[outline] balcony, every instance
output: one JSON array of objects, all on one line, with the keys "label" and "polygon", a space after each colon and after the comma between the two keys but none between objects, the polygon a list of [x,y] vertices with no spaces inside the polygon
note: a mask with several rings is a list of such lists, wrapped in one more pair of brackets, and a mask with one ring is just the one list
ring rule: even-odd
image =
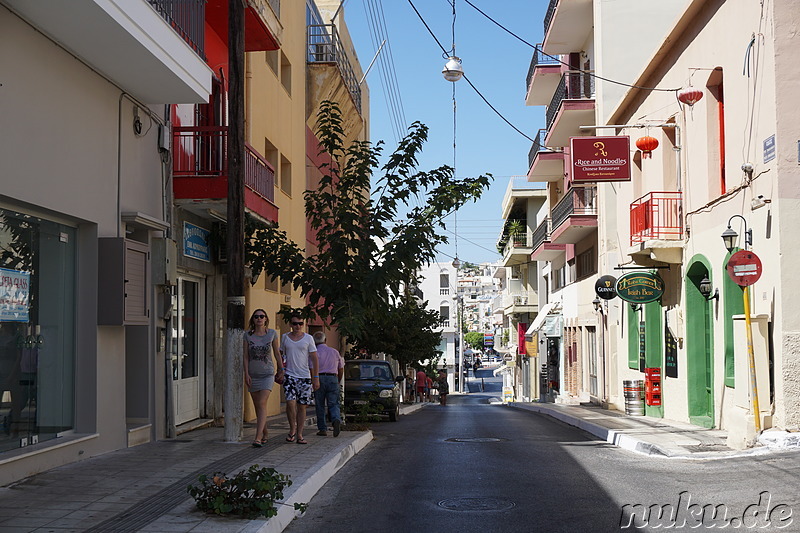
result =
[{"label": "balcony", "polygon": [[[317,24],[307,26],[307,62],[311,65],[335,65],[338,69],[342,82],[349,93],[356,110],[361,114],[362,110],[362,95],[358,77],[356,75],[334,24]],[[318,98],[314,100],[333,99],[331,98]]]},{"label": "balcony", "polygon": [[561,76],[562,65],[558,57],[543,53],[539,44],[535,50],[531,62],[526,80],[526,105],[531,106],[547,105],[549,102],[557,86]]},{"label": "balcony", "polygon": [[656,261],[671,263],[680,263],[682,259],[683,237],[682,208],[682,192],[651,192],[634,201],[630,206],[630,243],[633,248],[629,253],[640,264]]},{"label": "balcony", "polygon": [[[245,52],[276,50],[280,48],[283,28],[279,20],[280,6],[280,0],[247,0],[247,6],[245,10]],[[228,36],[228,0],[207,0],[206,11],[206,21],[223,42],[227,44]],[[163,1],[180,3],[185,0],[158,0]]]},{"label": "balcony", "polygon": [[538,311],[538,294],[534,291],[517,291],[503,295],[503,307],[506,315],[528,313],[534,313]]},{"label": "balcony", "polygon": [[204,61],[203,32],[204,0],[183,0],[180,11],[173,9],[174,1],[118,0],[71,2],[55,1],[5,0],[4,4],[38,30],[80,59],[84,63],[142,102],[151,103],[201,103],[207,101],[211,90],[211,71]]},{"label": "balcony", "polygon": [[548,217],[539,224],[533,233],[531,260],[536,261],[552,261],[558,258],[564,254],[566,250],[566,244],[555,244],[551,242],[551,219]]},{"label": "balcony", "polygon": [[594,123],[594,112],[595,108],[594,93],[595,88],[593,72],[577,71],[566,71],[562,76],[546,111],[546,125],[548,133],[544,143],[548,146],[563,147],[568,145],[570,137],[582,134],[581,125]]},{"label": "balcony", "polygon": [[596,185],[586,187],[571,187],[565,195],[555,206],[551,211],[552,227],[551,242],[558,244],[575,244],[597,229]]},{"label": "balcony", "polygon": [[[174,127],[173,174],[175,203],[192,205],[196,209],[213,209],[225,214],[228,191],[228,165],[227,138],[228,128],[224,126],[193,127]],[[274,202],[275,175],[274,168],[250,145],[246,144],[244,164],[245,207],[266,220],[278,222],[278,209]]]},{"label": "balcony", "polygon": [[544,142],[547,135],[547,130],[540,129],[533,143],[528,155],[528,161],[529,171],[527,177],[528,181],[541,182],[553,182],[561,180],[564,176],[564,154],[561,148],[553,149],[546,147]]},{"label": "balcony", "polygon": [[585,49],[585,44],[593,28],[593,0],[551,0],[544,21],[544,38],[543,49],[549,54],[565,54]]},{"label": "balcony", "polygon": [[508,229],[508,225],[506,225],[498,243],[498,249],[502,250],[503,259],[502,264],[506,266],[525,263],[529,261],[529,257],[531,252],[532,237],[525,221],[521,221],[524,228],[521,232],[514,233],[510,233]]}]

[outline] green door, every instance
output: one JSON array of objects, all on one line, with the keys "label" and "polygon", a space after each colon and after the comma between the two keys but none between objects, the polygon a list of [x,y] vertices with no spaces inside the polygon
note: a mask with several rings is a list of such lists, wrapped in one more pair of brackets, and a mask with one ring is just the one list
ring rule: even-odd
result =
[{"label": "green door", "polygon": [[686,291],[686,338],[687,360],[687,381],[689,417],[692,423],[709,428],[714,427],[713,336],[713,310],[714,300],[709,301],[700,293],[699,286],[705,276],[712,280],[708,261],[703,257],[693,258],[687,271],[685,283]]}]

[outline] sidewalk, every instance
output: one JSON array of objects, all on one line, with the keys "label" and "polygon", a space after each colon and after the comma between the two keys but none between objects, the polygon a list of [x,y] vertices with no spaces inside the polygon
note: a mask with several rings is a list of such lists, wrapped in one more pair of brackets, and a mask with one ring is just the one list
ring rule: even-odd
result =
[{"label": "sidewalk", "polygon": [[[153,442],[113,452],[54,469],[0,488],[0,533],[20,532],[57,533],[80,531],[121,533],[139,531],[154,533],[208,532],[233,533],[280,532],[295,518],[293,502],[308,502],[333,475],[372,440],[372,431],[343,431],[337,438],[317,436],[315,418],[309,417],[305,434],[308,444],[287,443],[288,424],[284,414],[271,418],[268,424],[270,437],[262,448],[251,447],[255,428],[249,424],[240,443],[225,443],[223,427],[208,427],[181,434],[175,439]],[[211,516],[198,511],[186,490],[189,484],[196,484],[199,475],[219,472],[235,474],[253,464],[270,467],[290,476],[292,484],[284,493],[286,505],[278,505],[278,515],[270,519],[245,520]],[[400,414],[406,414],[423,406],[402,406]]]},{"label": "sidewalk", "polygon": [[687,459],[717,459],[765,454],[774,451],[771,447],[761,446],[744,450],[733,450],[726,445],[727,433],[721,430],[703,428],[691,424],[644,416],[630,416],[615,410],[609,410],[596,406],[583,404],[579,406],[547,403],[524,403],[516,402],[507,404],[513,408],[541,413],[586,431],[599,438],[624,449],[651,456]]}]

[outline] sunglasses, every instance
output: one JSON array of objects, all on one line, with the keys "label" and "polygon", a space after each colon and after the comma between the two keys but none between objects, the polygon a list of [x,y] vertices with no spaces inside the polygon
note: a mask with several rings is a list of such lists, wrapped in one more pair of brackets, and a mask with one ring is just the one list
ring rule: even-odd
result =
[{"label": "sunglasses", "polygon": [[294,326],[299,326],[303,325],[303,322],[291,322],[291,325]]},{"label": "sunglasses", "polygon": [[253,318],[256,319],[262,319],[266,318],[266,315],[260,314],[256,315],[253,315]]}]

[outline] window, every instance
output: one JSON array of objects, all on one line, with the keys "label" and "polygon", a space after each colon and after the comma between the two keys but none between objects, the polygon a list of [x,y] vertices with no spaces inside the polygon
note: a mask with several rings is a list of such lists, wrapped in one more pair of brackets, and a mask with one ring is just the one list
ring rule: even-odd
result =
[{"label": "window", "polygon": [[597,272],[596,265],[596,258],[593,247],[588,250],[579,254],[576,258],[576,279],[580,280],[596,273]]},{"label": "window", "polygon": [[291,163],[287,158],[280,154],[280,186],[282,191],[291,197],[292,191],[292,167]]},{"label": "window", "polygon": [[566,284],[566,265],[562,265],[561,267],[552,272],[552,288],[554,291],[564,287]]},{"label": "window", "polygon": [[444,326],[449,326],[449,318],[450,320],[449,311],[449,305],[441,305],[439,312],[441,324]]},{"label": "window", "polygon": [[4,302],[0,309],[0,415],[5,430],[0,432],[0,451],[14,449],[31,442],[34,435],[40,441],[54,439],[58,433],[75,428],[75,366],[76,250],[77,230],[73,227],[11,210],[0,209],[0,297]]},{"label": "window", "polygon": [[278,72],[279,52],[278,50],[272,50],[270,51],[266,51],[266,62],[269,67],[276,76],[278,76]]},{"label": "window", "polygon": [[289,95],[291,96],[292,92],[292,66],[289,60],[285,54],[281,50],[280,56],[281,60],[280,69],[280,79],[281,83]]}]

